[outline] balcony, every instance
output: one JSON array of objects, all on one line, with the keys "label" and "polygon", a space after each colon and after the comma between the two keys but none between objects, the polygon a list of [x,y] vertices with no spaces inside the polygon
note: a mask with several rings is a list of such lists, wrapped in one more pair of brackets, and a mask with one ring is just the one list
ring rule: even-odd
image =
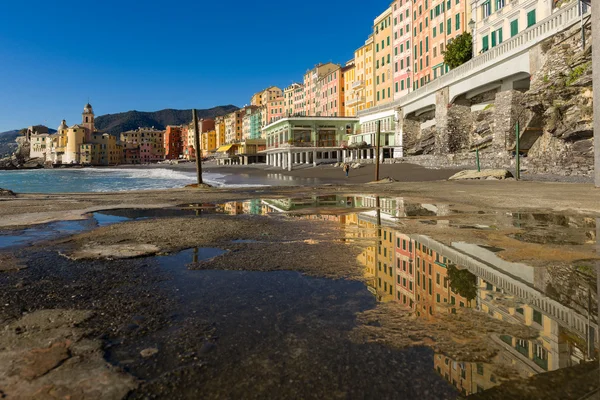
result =
[{"label": "balcony", "polygon": [[364,86],[364,80],[358,80],[353,82],[351,87],[354,89],[360,88]]},{"label": "balcony", "polygon": [[346,103],[346,106],[353,106],[362,103],[364,103],[365,99],[365,97],[363,96],[359,96],[359,97],[348,99]]}]

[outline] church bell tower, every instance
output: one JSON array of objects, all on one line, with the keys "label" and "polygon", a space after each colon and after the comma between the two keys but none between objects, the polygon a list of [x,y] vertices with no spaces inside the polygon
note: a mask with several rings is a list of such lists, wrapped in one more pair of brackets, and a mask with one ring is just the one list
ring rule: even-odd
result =
[{"label": "church bell tower", "polygon": [[90,142],[91,140],[92,134],[95,130],[94,123],[94,114],[92,106],[89,103],[85,105],[84,110],[82,114],[82,126],[86,128],[85,142]]}]

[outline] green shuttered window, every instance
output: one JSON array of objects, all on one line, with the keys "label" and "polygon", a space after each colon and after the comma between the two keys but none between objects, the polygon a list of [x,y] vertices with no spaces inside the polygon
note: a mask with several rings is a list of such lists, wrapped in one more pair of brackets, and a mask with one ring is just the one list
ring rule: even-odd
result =
[{"label": "green shuttered window", "polygon": [[487,35],[482,37],[482,50],[487,51],[489,48],[489,39]]},{"label": "green shuttered window", "polygon": [[536,24],[536,10],[534,9],[527,14],[527,26],[528,28]]},{"label": "green shuttered window", "polygon": [[511,37],[512,37],[518,34],[518,19],[516,19],[512,21],[510,25],[511,31]]}]

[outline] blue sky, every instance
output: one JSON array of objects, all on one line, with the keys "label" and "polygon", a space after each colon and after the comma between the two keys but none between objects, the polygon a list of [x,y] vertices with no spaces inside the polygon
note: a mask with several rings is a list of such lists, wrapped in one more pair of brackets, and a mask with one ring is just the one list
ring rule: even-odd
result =
[{"label": "blue sky", "polygon": [[390,1],[306,0],[302,2],[270,1],[211,1],[173,0],[169,2],[151,1],[32,0],[26,1],[3,1],[0,10],[0,132],[43,123],[55,129],[64,117],[70,125],[79,122],[82,110],[89,97],[97,115],[133,110],[154,111],[166,108],[205,108],[226,104],[245,105],[253,93],[269,85],[285,86],[294,81],[301,81],[304,72],[319,62],[343,63],[352,58],[354,49],[362,44],[370,32],[373,19],[389,5]]}]

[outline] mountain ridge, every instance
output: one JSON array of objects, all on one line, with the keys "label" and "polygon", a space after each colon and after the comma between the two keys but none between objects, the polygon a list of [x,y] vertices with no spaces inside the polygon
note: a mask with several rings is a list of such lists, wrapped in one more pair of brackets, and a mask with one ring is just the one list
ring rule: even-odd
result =
[{"label": "mountain ridge", "polygon": [[[148,112],[133,110],[125,112],[113,114],[108,114],[96,117],[95,124],[97,130],[115,135],[142,127],[153,127],[160,130],[164,130],[167,125],[182,125],[191,122],[192,118],[192,110],[164,109],[158,111]],[[213,118],[228,114],[239,109],[239,107],[232,105],[225,105],[223,106],[218,106],[208,109],[197,109],[198,118]]]}]

